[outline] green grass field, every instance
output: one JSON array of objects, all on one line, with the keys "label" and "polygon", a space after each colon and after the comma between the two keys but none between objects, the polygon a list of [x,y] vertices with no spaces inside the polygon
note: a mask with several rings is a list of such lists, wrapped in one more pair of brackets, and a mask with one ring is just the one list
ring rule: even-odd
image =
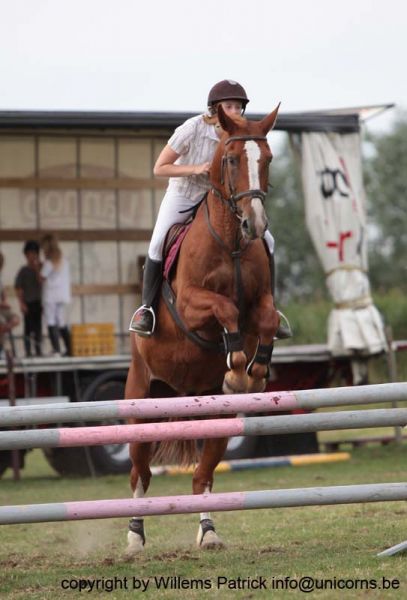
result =
[{"label": "green grass field", "polygon": [[[396,585],[400,581],[398,589],[345,590],[315,590],[310,596],[320,598],[405,598],[407,593],[406,554],[384,559],[375,557],[378,551],[407,539],[407,507],[403,502],[374,504],[245,511],[215,514],[218,533],[227,544],[225,551],[203,552],[194,547],[199,516],[189,515],[153,517],[146,519],[147,546],[143,555],[129,563],[124,559],[127,519],[2,526],[0,552],[0,598],[33,599],[94,597],[101,598],[158,597],[190,600],[210,596],[216,598],[302,598],[305,593],[294,589],[284,591],[271,589],[283,578],[290,577],[293,586],[303,577],[333,581],[340,585],[365,585],[350,580],[374,580],[382,587],[382,577]],[[367,447],[354,451],[349,462],[292,468],[288,467],[217,475],[215,491],[235,491],[405,481],[407,445],[400,447]],[[15,483],[9,470],[0,483],[0,503],[4,505],[122,497],[129,496],[128,478],[124,476],[81,479],[62,479],[50,470],[40,451],[36,450],[28,455],[22,481]],[[190,476],[155,477],[150,495],[170,495],[190,493]],[[210,590],[193,589],[157,590],[158,577],[176,577],[184,579],[190,587],[204,585],[190,580],[205,580]],[[228,589],[226,584],[218,587],[218,578],[229,578],[228,585],[239,586],[239,578],[266,578],[267,591]],[[91,580],[100,590],[87,591],[63,590],[62,585],[77,585],[80,579]],[[143,580],[148,582],[147,592],[132,588]]]}]

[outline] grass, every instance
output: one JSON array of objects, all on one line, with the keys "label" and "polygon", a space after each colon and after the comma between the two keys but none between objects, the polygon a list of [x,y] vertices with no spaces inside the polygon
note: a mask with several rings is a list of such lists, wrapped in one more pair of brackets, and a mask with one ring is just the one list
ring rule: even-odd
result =
[{"label": "grass", "polygon": [[[87,595],[105,598],[126,598],[137,593],[147,598],[173,598],[187,600],[201,598],[208,593],[215,598],[255,598],[259,597],[300,598],[304,594],[296,590],[276,591],[270,589],[277,580],[286,577],[297,580],[305,575],[318,579],[352,579],[383,580],[400,580],[400,588],[396,590],[345,591],[341,590],[317,591],[312,594],[319,598],[405,598],[407,590],[406,557],[402,555],[378,560],[376,552],[406,539],[407,508],[405,502],[249,511],[216,514],[218,533],[227,543],[227,549],[219,552],[202,552],[193,547],[198,521],[197,515],[167,516],[146,519],[147,545],[144,554],[130,563],[123,558],[127,525],[125,519],[2,526],[0,552],[0,597],[15,599],[79,598]],[[350,462],[223,474],[216,476],[216,491],[235,491],[404,481],[407,449],[405,445],[401,447],[369,447],[354,451]],[[46,463],[39,449],[29,454],[22,481],[15,483],[9,473],[0,483],[0,504],[16,504],[123,497],[129,495],[128,478],[123,476],[76,480],[59,478]],[[154,478],[150,495],[172,495],[190,493],[191,478],[184,476]],[[188,580],[207,580],[212,589],[157,590],[157,578],[175,576]],[[268,588],[266,592],[254,590],[235,590],[217,586],[217,577],[226,577],[238,586],[238,578],[266,577]],[[77,582],[82,578],[98,582],[99,591],[64,591],[61,587],[62,580]],[[146,592],[133,589],[133,576],[137,584],[142,578],[150,582]],[[116,590],[107,591],[115,583]]]}]

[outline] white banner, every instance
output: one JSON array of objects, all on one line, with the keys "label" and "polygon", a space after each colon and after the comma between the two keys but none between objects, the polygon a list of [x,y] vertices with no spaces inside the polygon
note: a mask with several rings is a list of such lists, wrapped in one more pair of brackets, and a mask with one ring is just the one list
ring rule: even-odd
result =
[{"label": "white banner", "polygon": [[388,349],[381,317],[371,298],[369,281],[367,273],[367,242],[365,196],[363,185],[359,133],[343,134],[331,133],[301,133],[302,174],[307,226],[326,275],[327,286],[335,305],[328,320],[328,346],[334,355],[354,354],[370,355]]}]

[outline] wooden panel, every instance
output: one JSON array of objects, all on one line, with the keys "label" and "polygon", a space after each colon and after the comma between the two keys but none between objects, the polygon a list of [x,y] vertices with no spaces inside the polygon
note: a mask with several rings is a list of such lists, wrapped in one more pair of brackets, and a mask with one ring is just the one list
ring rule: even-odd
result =
[{"label": "wooden panel", "polygon": [[[39,176],[46,177],[68,179],[76,178],[77,172],[77,150],[76,139],[72,137],[59,138],[53,137],[43,137],[39,139],[38,160]],[[55,188],[58,186],[51,186]]]},{"label": "wooden panel", "polygon": [[[5,177],[18,178],[22,177],[33,176],[35,172],[35,162],[34,155],[35,149],[33,136],[21,137],[17,138],[9,136],[5,136],[0,138],[0,177]],[[6,187],[19,187],[17,186],[3,186]]]},{"label": "wooden panel", "polygon": [[[135,295],[142,293],[140,284],[118,284],[114,285],[100,284],[76,284],[72,286],[72,295],[77,297],[81,296],[96,295],[120,295],[129,296],[134,300]],[[14,286],[5,286],[5,290],[8,298],[12,299],[16,296]]]},{"label": "wooden panel", "polygon": [[72,291],[74,295],[82,296],[93,295],[110,295],[114,294],[123,295],[130,294],[134,295],[140,293],[142,287],[138,284],[111,284],[113,285],[105,284],[81,284],[72,286]]},{"label": "wooden panel", "polygon": [[80,197],[81,225],[81,229],[113,229],[116,225],[117,218],[116,213],[116,199],[114,190],[82,190]]},{"label": "wooden panel", "polygon": [[118,247],[117,243],[109,241],[95,241],[91,243],[84,242],[82,248],[82,252],[83,274],[82,281],[87,283],[102,284],[115,284],[119,283],[118,261]]},{"label": "wooden panel", "polygon": [[78,195],[77,191],[73,189],[59,190],[50,190],[41,190],[39,194],[39,223],[42,228],[51,230],[60,229],[72,230],[79,226],[78,209]]},{"label": "wooden panel", "polygon": [[136,229],[153,227],[155,219],[154,220],[153,202],[152,198],[153,192],[148,189],[143,189],[145,190],[120,191],[118,200],[119,206],[119,227],[126,229],[133,226]]},{"label": "wooden panel", "polygon": [[88,138],[80,138],[80,155],[79,175],[82,177],[98,178],[114,177],[115,173],[115,150],[114,139]]},{"label": "wooden panel", "polygon": [[69,263],[70,267],[70,271],[71,285],[79,284],[81,282],[80,275],[80,258],[81,250],[80,243],[75,241],[67,241],[65,240],[59,243],[64,256]]},{"label": "wooden panel", "polygon": [[70,324],[77,323],[81,323],[82,319],[82,306],[81,308],[82,301],[80,296],[73,295],[69,308],[68,313],[68,323]]},{"label": "wooden panel", "polygon": [[148,243],[144,242],[119,242],[119,256],[121,267],[121,281],[125,284],[133,284],[141,281],[139,264],[141,256],[143,264],[148,251]]},{"label": "wooden panel", "polygon": [[122,176],[133,177],[151,177],[153,168],[152,159],[152,143],[150,140],[124,139],[120,139],[118,146],[118,173]]},{"label": "wooden panel", "polygon": [[92,295],[84,297],[84,323],[101,322],[113,322],[116,331],[119,330],[120,324],[120,318],[119,297],[116,295]]},{"label": "wooden panel", "polygon": [[[32,189],[26,189],[6,188],[0,190],[0,230],[5,229],[17,228],[21,229],[29,229],[38,228],[36,204],[36,192]],[[1,233],[0,237],[3,237]]]},{"label": "wooden panel", "polygon": [[54,233],[59,240],[74,241],[150,241],[152,233],[152,229],[134,230],[90,230],[86,231],[80,230],[68,230],[54,229],[50,230],[44,229],[33,229],[29,230],[19,229],[1,230],[1,241],[25,241],[29,238],[35,239],[39,239],[44,235],[50,233]]},{"label": "wooden panel", "polygon": [[154,179],[147,177],[120,178],[104,177],[84,177],[80,178],[74,177],[68,180],[57,177],[0,177],[0,188],[19,188],[24,189],[28,188],[37,189],[75,189],[79,190],[86,189],[121,189],[125,190],[156,189],[165,189],[168,184],[167,178]]}]

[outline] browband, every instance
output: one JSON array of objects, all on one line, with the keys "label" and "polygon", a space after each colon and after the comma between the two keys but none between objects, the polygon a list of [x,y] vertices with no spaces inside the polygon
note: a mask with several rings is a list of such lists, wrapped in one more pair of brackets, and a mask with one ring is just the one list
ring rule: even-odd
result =
[{"label": "browband", "polygon": [[225,142],[225,145],[233,141],[242,141],[259,140],[266,141],[268,137],[257,135],[259,136],[243,135],[241,136],[232,136],[228,138]]}]

